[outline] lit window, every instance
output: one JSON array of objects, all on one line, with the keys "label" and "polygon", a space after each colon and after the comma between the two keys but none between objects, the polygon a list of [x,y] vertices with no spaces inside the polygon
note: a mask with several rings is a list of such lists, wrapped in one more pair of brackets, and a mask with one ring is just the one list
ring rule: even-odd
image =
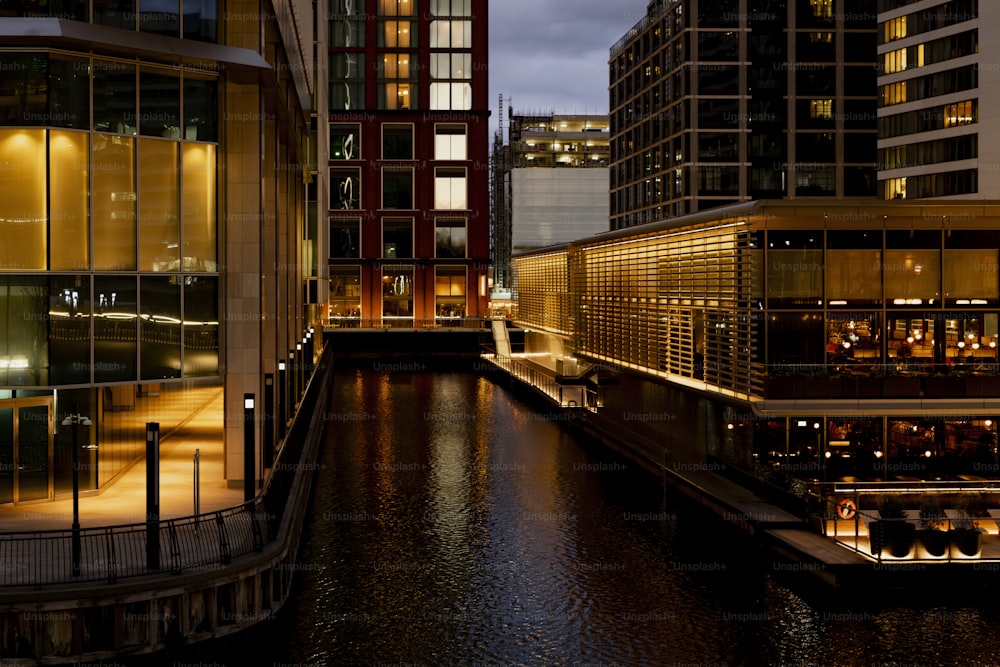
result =
[{"label": "lit window", "polygon": [[[380,64],[379,73],[379,78],[392,79],[411,79],[411,57],[414,61],[416,57],[404,53],[402,54],[383,54]],[[413,69],[416,69],[415,64]]]},{"label": "lit window", "polygon": [[471,48],[471,21],[465,20],[433,20],[430,25],[430,48]]},{"label": "lit window", "polygon": [[436,17],[440,17],[471,16],[471,0],[431,0],[431,16]]},{"label": "lit window", "polygon": [[396,48],[408,48],[416,46],[416,35],[415,28],[410,21],[384,21],[379,31],[379,35],[378,46]]},{"label": "lit window", "polygon": [[906,177],[890,179],[886,182],[886,199],[906,199]]},{"label": "lit window", "polygon": [[884,25],[884,42],[889,42],[904,38],[907,36],[906,16],[903,16],[898,18],[887,21]]},{"label": "lit window", "polygon": [[381,16],[415,16],[416,4],[416,0],[379,0],[378,13]]},{"label": "lit window", "polygon": [[814,17],[830,20],[833,16],[833,0],[810,0]]},{"label": "lit window", "polygon": [[907,68],[907,49],[903,48],[888,52],[884,54],[884,72],[887,74],[903,71]]},{"label": "lit window", "polygon": [[435,127],[435,160],[467,160],[467,149],[466,126],[461,124],[440,124]]},{"label": "lit window", "polygon": [[430,109],[435,110],[468,110],[472,108],[472,89],[470,83],[430,83]]},{"label": "lit window", "polygon": [[884,106],[907,102],[907,96],[906,81],[896,82],[897,83],[888,84],[882,87],[882,102]]},{"label": "lit window", "polygon": [[437,168],[435,174],[434,208],[460,210],[467,208],[467,179],[466,170],[462,168]]},{"label": "lit window", "polygon": [[972,101],[964,101],[958,103],[945,105],[944,110],[944,127],[950,127],[971,124],[975,122],[973,103]]},{"label": "lit window", "polygon": [[814,119],[831,120],[832,118],[832,100],[828,99],[824,100],[810,100],[810,117]]}]

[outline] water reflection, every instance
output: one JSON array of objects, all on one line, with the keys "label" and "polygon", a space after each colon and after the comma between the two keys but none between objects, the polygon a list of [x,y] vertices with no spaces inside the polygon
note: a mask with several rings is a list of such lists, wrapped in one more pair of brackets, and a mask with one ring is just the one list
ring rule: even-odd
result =
[{"label": "water reflection", "polygon": [[[1000,619],[993,604],[930,606],[919,599],[900,605],[881,595],[835,596],[794,582],[788,568],[766,561],[753,544],[679,498],[664,497],[657,481],[598,447],[577,440],[482,377],[460,372],[394,374],[368,369],[339,369],[330,405],[330,422],[302,555],[296,596],[278,616],[243,636],[189,649],[179,658],[228,665],[291,663],[334,666],[391,664],[638,665],[700,664],[747,665],[1000,664]],[[173,664],[178,656],[160,656],[160,664]]]}]

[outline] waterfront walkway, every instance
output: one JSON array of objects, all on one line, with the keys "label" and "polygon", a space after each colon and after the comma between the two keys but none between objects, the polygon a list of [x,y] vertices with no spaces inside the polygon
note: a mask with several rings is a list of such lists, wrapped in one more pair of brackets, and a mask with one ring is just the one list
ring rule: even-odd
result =
[{"label": "waterfront walkway", "polygon": [[[194,514],[193,497],[193,459],[196,449],[200,449],[200,512],[206,513],[236,506],[243,501],[242,487],[230,489],[223,475],[223,388],[218,386],[197,389],[205,393],[205,399],[198,410],[189,415],[164,415],[163,423],[178,424],[169,431],[161,431],[160,488],[160,519],[178,518]],[[146,465],[144,457],[101,493],[89,492],[78,500],[81,528],[140,523],[146,521]],[[53,501],[0,507],[0,532],[52,530],[68,530],[72,523],[72,497]]]}]

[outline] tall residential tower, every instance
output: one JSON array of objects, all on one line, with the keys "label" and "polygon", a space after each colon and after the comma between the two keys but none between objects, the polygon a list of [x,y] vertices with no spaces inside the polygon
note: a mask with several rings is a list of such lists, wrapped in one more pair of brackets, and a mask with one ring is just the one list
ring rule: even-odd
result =
[{"label": "tall residential tower", "polygon": [[332,322],[347,325],[363,320],[410,327],[414,321],[484,315],[486,306],[489,259],[489,171],[486,1],[465,0],[333,0],[330,17],[329,72],[329,252],[330,290],[327,312]]},{"label": "tall residential tower", "polygon": [[1000,108],[993,94],[1000,96],[1000,68],[997,45],[979,30],[984,26],[996,26],[1000,18],[1000,4],[975,0],[927,1],[879,0],[879,141],[879,195],[884,199],[906,199],[944,197],[955,199],[1000,199],[1000,134],[980,131],[998,120]]},{"label": "tall residential tower", "polygon": [[876,193],[876,17],[874,0],[652,0],[645,16],[610,49],[611,168],[611,229],[617,229],[751,199],[871,196]]}]

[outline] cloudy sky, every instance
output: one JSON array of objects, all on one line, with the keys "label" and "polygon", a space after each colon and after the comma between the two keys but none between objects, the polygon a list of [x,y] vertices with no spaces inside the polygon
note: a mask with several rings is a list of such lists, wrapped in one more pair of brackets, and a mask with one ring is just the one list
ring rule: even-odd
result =
[{"label": "cloudy sky", "polygon": [[610,47],[644,16],[647,0],[495,0],[489,3],[490,45],[489,64],[491,123],[491,138],[497,126],[500,93],[504,95],[504,117],[508,106],[513,105],[515,112],[608,113],[608,59]]}]

